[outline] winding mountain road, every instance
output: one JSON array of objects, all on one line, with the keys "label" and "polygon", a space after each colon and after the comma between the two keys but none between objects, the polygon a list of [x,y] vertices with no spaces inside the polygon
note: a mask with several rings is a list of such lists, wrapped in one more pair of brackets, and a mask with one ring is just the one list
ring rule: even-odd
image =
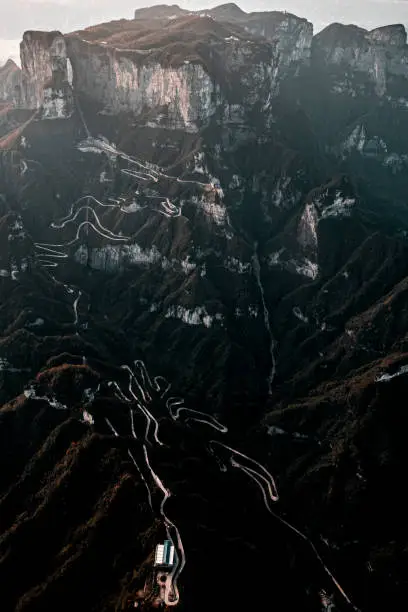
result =
[{"label": "winding mountain road", "polygon": [[[130,447],[128,449],[128,454],[146,487],[149,506],[154,509],[153,497],[160,490],[161,496],[159,512],[165,526],[168,538],[176,548],[175,565],[167,576],[164,592],[164,601],[167,606],[176,606],[180,599],[178,580],[186,562],[186,556],[178,526],[166,515],[165,506],[172,493],[153,468],[148,453],[147,446],[164,445],[159,438],[159,423],[146,405],[153,402],[153,398],[164,400],[170,417],[174,422],[184,416],[184,422],[191,421],[212,427],[224,436],[228,430],[212,416],[186,407],[183,398],[174,396],[165,399],[172,385],[163,377],[157,376],[152,380],[143,361],[135,360],[133,369],[125,364],[121,368],[129,374],[128,395],[122,390],[119,382],[113,380],[108,382],[108,386],[112,388],[116,397],[129,406],[129,430],[124,430],[121,434],[111,418],[104,417],[108,428],[116,438],[134,439],[134,443],[141,444],[143,463],[138,463]],[[358,611],[333,574],[324,562],[312,541],[302,532],[275,512],[270,505],[279,501],[279,496],[275,480],[270,472],[259,462],[238,450],[218,440],[210,439],[207,447],[210,455],[216,459],[222,472],[227,472],[228,466],[238,469],[256,483],[261,491],[265,507],[274,518],[308,544],[316,558],[336,589],[353,610]],[[68,410],[67,406],[58,401],[55,396],[39,396],[32,386],[25,391],[26,398],[47,401],[52,408],[60,410]],[[89,416],[83,420],[90,426],[94,425],[92,406],[99,387],[95,391],[87,390],[86,410]],[[139,411],[146,418],[146,428],[141,439],[136,430],[134,418],[135,409]],[[152,427],[153,435],[149,436]]]},{"label": "winding mountain road", "polygon": [[[160,424],[150,408],[155,405],[154,400],[164,402],[171,421],[190,422],[199,426],[210,427],[222,435],[228,434],[228,428],[211,415],[185,406],[183,397],[169,396],[172,384],[159,375],[152,379],[143,361],[135,360],[132,365],[123,364],[120,368],[128,374],[128,385],[125,391],[118,380],[108,381],[108,386],[112,389],[114,396],[127,406],[128,416],[126,429],[122,432],[113,418],[104,418],[105,425],[115,438],[124,438],[129,442],[128,455],[146,487],[149,506],[153,512],[155,495],[159,492],[160,497],[159,512],[167,533],[176,551],[174,567],[168,574],[164,591],[164,601],[167,606],[176,606],[180,600],[178,581],[186,562],[186,556],[178,526],[166,515],[166,504],[172,493],[153,467],[147,449],[165,446],[160,438]],[[73,239],[64,243],[35,243],[37,259],[42,266],[55,268],[61,265],[69,256],[65,249],[79,241],[82,228],[91,229],[100,237],[109,242],[130,243],[131,237],[114,233],[102,224],[95,207],[116,209],[126,215],[144,209],[136,201],[132,210],[126,210],[120,200],[110,199],[111,203],[105,203],[88,194],[72,204],[67,215],[51,224],[51,228],[59,231],[71,224],[76,224],[76,234]],[[207,450],[217,461],[221,471],[225,474],[231,467],[239,470],[257,484],[262,494],[265,507],[270,514],[310,546],[315,556],[344,600],[356,610],[351,601],[325,563],[311,540],[303,533],[273,511],[271,504],[280,501],[275,479],[262,464],[228,445],[211,438],[208,442]],[[113,145],[89,136],[81,145],[80,149],[107,153],[115,158],[119,155],[137,170],[121,169],[123,173],[138,179],[158,183],[160,179],[174,180],[180,183],[188,183],[208,189],[208,183],[172,177],[117,150]],[[266,331],[268,335],[271,367],[267,381],[269,394],[271,394],[276,373],[275,342],[270,324],[270,315],[266,302],[258,253],[258,243],[253,244],[252,267],[260,294]],[[159,213],[169,218],[180,216],[182,211],[166,197],[145,194],[146,199],[159,200]],[[24,391],[27,398],[47,402],[53,409],[68,410],[55,396],[38,396],[33,386]],[[73,299],[74,326],[78,328],[79,319],[78,307],[82,294],[81,290],[63,283],[52,277],[56,283],[62,284]],[[99,389],[94,389],[87,397],[85,423],[94,428],[93,402]],[[137,411],[146,419],[144,432],[137,431],[135,417]],[[137,461],[130,443],[140,445],[142,461]],[[78,223],[80,213],[86,213],[86,220]]]}]

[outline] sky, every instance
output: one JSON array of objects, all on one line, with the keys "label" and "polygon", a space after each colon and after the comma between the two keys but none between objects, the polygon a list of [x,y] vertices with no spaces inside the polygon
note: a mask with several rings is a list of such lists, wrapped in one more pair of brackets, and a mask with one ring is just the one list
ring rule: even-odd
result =
[{"label": "sky", "polygon": [[[124,18],[132,19],[135,8],[163,3],[167,0],[103,0],[11,0],[0,0],[0,65],[10,57],[19,62],[19,45],[23,32],[28,29],[58,30],[67,32],[113,19]],[[245,11],[285,10],[307,18],[314,23],[316,32],[335,20],[345,23],[353,23],[368,29],[393,23],[402,23],[408,27],[408,0],[238,0],[237,4]],[[168,0],[168,4],[177,3],[184,8],[192,10],[208,8],[224,2],[220,0]]]}]

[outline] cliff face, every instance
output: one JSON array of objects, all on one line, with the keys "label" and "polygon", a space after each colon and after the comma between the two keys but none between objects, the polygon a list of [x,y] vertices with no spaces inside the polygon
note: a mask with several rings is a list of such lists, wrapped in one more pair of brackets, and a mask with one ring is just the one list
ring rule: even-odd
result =
[{"label": "cliff face", "polygon": [[352,72],[364,74],[373,85],[378,96],[384,96],[389,88],[390,81],[394,77],[401,77],[408,81],[408,55],[407,36],[404,26],[400,25],[387,26],[369,31],[353,26],[347,26],[340,24],[333,24],[314,37],[313,45],[316,58],[321,59],[329,66],[345,70],[351,68]]},{"label": "cliff face", "polygon": [[280,53],[284,56],[282,60],[287,63],[294,59],[303,60],[309,58],[311,43],[313,35],[313,25],[305,19],[301,18],[289,13],[276,11],[255,12],[247,13],[233,3],[227,3],[210,9],[194,11],[183,10],[177,5],[161,5],[147,8],[137,9],[134,16],[136,21],[140,22],[147,21],[161,21],[172,20],[188,15],[193,15],[203,17],[208,17],[218,22],[238,25],[250,33],[276,43]]},{"label": "cliff face", "polygon": [[290,14],[275,12],[273,13],[256,13],[250,14],[244,21],[246,30],[254,34],[265,38],[270,41],[275,43],[277,50],[282,57],[281,60],[287,66],[294,62],[302,62],[310,59],[311,49],[313,34],[313,25],[306,20]]},{"label": "cliff face", "polygon": [[[25,107],[35,109],[44,105],[43,118],[61,118],[71,115],[72,103],[70,85],[74,84],[76,92],[98,106],[100,112],[107,114],[128,113],[146,116],[147,123],[193,131],[207,122],[221,104],[242,104],[260,97],[260,87],[263,82],[262,92],[268,88],[272,96],[277,92],[280,80],[289,65],[309,61],[312,36],[312,24],[303,19],[281,13],[245,14],[232,5],[227,5],[213,15],[209,10],[204,15],[192,14],[180,10],[173,14],[172,7],[157,7],[141,12],[136,22],[114,22],[101,27],[99,36],[98,27],[65,37],[58,33],[26,32],[21,45],[21,52],[24,81],[23,103]],[[248,99],[241,93],[249,88],[252,92]]]},{"label": "cliff face", "polygon": [[[35,109],[44,104],[43,118],[71,116],[72,108],[72,84],[79,96],[84,96],[98,106],[100,112],[107,114],[129,113],[145,116],[147,124],[194,131],[207,122],[222,104],[244,104],[251,100],[276,95],[289,70],[309,66],[313,72],[326,70],[338,73],[333,86],[339,92],[349,80],[365,78],[379,96],[394,95],[395,84],[401,81],[408,83],[408,51],[405,28],[399,25],[379,28],[370,32],[357,27],[334,24],[313,38],[313,27],[307,20],[285,13],[241,13],[226,5],[221,12],[206,12],[204,16],[190,15],[183,11],[168,15],[170,8],[142,12],[134,22],[116,22],[64,37],[59,33],[44,33],[26,32],[21,45],[23,80],[22,102],[25,107]],[[246,87],[253,92],[247,99],[243,93]]]},{"label": "cliff face", "polygon": [[136,53],[121,51],[99,45],[92,45],[85,41],[73,37],[67,40],[73,69],[75,90],[97,104],[102,112],[108,114],[116,114],[122,112],[139,115],[146,111],[156,111],[155,120],[160,123],[161,119],[169,127],[187,129],[195,129],[196,125],[207,120],[215,110],[213,98],[216,86],[200,64],[185,63],[177,67],[164,67],[158,62],[144,62],[142,57]]},{"label": "cliff face", "polygon": [[58,32],[47,33],[43,32],[25,32],[20,48],[23,77],[23,103],[25,108],[32,109],[42,108],[42,115],[43,119],[65,118],[70,116],[73,110],[72,89],[71,91],[72,75],[70,68],[70,61],[67,55],[66,43],[63,35]]},{"label": "cliff face", "polygon": [[21,97],[21,70],[12,60],[8,60],[6,64],[0,68],[0,102],[8,102],[16,105],[20,103]]}]

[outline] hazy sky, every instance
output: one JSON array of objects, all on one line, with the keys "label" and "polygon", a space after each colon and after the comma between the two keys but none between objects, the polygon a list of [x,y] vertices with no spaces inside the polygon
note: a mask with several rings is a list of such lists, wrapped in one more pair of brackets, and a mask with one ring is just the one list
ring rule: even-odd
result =
[{"label": "hazy sky", "polygon": [[[19,53],[18,46],[23,32],[28,29],[57,29],[65,32],[116,18],[132,18],[135,8],[155,4],[162,4],[166,0],[82,0],[13,0],[9,3],[5,0],[0,0],[0,63],[4,61],[10,56],[17,60]],[[402,23],[408,26],[408,0],[242,0],[236,3],[245,11],[264,10],[286,10],[307,18],[314,23],[316,31],[334,21],[353,23],[368,28],[393,23]],[[181,0],[178,5],[193,10],[212,7],[223,2],[214,0]],[[177,3],[177,0],[169,0],[168,4]]]}]

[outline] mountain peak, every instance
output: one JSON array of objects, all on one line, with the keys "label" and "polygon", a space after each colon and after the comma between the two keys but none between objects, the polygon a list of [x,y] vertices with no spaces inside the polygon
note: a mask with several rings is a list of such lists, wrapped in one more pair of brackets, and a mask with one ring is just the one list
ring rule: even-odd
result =
[{"label": "mountain peak", "polygon": [[208,11],[211,15],[217,18],[228,20],[230,18],[237,19],[241,19],[248,14],[240,8],[237,4],[233,3],[226,3],[220,5],[213,8]]},{"label": "mountain peak", "polygon": [[3,66],[0,66],[0,71],[11,71],[20,70],[20,69],[16,63],[10,57]]},{"label": "mountain peak", "polygon": [[403,24],[393,24],[379,27],[369,31],[353,24],[344,24],[335,22],[329,25],[315,36],[316,40],[326,43],[330,42],[335,44],[339,43],[345,46],[359,42],[363,43],[365,40],[375,44],[391,45],[402,47],[406,45],[407,41],[407,33]]},{"label": "mountain peak", "polygon": [[334,22],[325,27],[322,31],[315,35],[315,40],[320,42],[327,43],[331,42],[333,44],[341,43],[345,45],[350,44],[354,41],[363,40],[368,31],[365,29],[353,24],[345,24]]},{"label": "mountain peak", "polygon": [[405,26],[402,24],[394,24],[390,25],[384,26],[371,30],[368,35],[372,41],[380,43],[389,45],[393,45],[402,47],[407,44],[407,32]]},{"label": "mountain peak", "polygon": [[135,20],[165,19],[168,18],[177,17],[188,13],[188,11],[175,4],[171,5],[163,4],[156,5],[147,7],[143,7],[135,10],[134,17]]}]

